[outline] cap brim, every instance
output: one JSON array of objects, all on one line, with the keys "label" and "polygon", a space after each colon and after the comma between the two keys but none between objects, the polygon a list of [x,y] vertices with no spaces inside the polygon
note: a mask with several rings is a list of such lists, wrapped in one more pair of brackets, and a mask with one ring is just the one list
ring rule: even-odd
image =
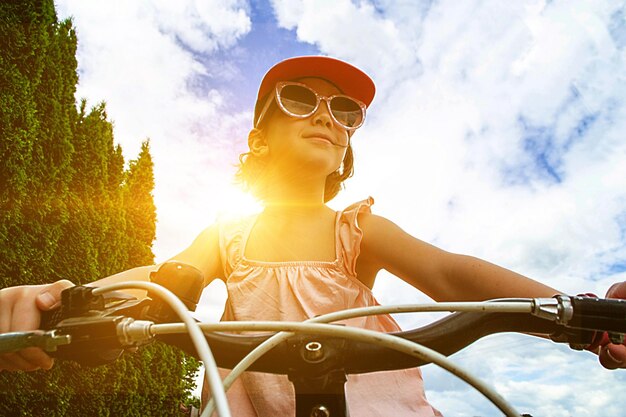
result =
[{"label": "cap brim", "polygon": [[338,59],[322,56],[302,56],[287,59],[276,64],[266,73],[261,83],[257,97],[257,102],[268,94],[274,87],[277,82],[309,77],[316,77],[326,79],[334,84],[345,94],[361,101],[368,107],[375,96],[375,85],[371,78],[361,70],[352,65]]}]

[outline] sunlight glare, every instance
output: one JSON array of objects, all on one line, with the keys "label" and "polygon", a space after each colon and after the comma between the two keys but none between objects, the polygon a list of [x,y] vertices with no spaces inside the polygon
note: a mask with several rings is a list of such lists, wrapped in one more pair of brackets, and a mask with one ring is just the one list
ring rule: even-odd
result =
[{"label": "sunlight glare", "polygon": [[217,215],[217,219],[231,219],[250,215],[262,211],[262,204],[250,194],[244,191],[238,186],[230,182],[225,182],[217,194],[221,197],[216,203]]}]

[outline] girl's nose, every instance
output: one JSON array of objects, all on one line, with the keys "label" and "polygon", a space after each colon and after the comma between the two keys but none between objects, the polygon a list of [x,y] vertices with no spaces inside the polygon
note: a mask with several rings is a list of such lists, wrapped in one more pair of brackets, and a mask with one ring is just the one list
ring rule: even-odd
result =
[{"label": "girl's nose", "polygon": [[312,123],[315,125],[320,125],[325,126],[330,129],[333,127],[333,121],[329,113],[328,104],[325,102],[321,103],[316,111],[312,116]]}]

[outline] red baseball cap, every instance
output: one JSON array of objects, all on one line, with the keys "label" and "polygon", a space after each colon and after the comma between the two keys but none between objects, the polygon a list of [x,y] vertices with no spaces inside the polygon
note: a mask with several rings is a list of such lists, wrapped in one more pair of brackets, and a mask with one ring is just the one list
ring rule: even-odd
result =
[{"label": "red baseball cap", "polygon": [[334,84],[345,94],[361,101],[368,107],[375,96],[375,86],[373,81],[366,73],[352,65],[334,58],[323,56],[301,56],[284,60],[276,64],[266,73],[261,82],[258,93],[254,120],[257,120],[261,105],[261,100],[272,91],[278,81],[287,81],[299,78],[314,77],[326,79]]}]

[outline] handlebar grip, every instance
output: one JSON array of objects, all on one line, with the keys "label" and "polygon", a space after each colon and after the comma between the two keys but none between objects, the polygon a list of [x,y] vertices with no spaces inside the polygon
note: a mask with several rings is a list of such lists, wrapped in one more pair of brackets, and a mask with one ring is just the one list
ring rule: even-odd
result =
[{"label": "handlebar grip", "polygon": [[41,317],[40,324],[39,328],[43,330],[51,330],[63,319],[62,308],[58,307],[51,310],[41,312]]},{"label": "handlebar grip", "polygon": [[[168,261],[161,265],[158,270],[151,273],[150,278],[151,282],[160,285],[169,290],[181,300],[188,310],[195,311],[204,287],[204,277],[202,272],[193,266],[177,261]],[[147,319],[158,323],[162,323],[179,321],[179,317],[170,306],[148,291],[148,297],[155,300],[150,305],[144,313],[142,319]]]},{"label": "handlebar grip", "polygon": [[626,300],[612,299],[603,299],[588,297],[577,296],[571,298],[571,302],[573,309],[573,313],[572,318],[568,321],[567,326],[576,328],[607,331],[611,332],[626,333]]}]

